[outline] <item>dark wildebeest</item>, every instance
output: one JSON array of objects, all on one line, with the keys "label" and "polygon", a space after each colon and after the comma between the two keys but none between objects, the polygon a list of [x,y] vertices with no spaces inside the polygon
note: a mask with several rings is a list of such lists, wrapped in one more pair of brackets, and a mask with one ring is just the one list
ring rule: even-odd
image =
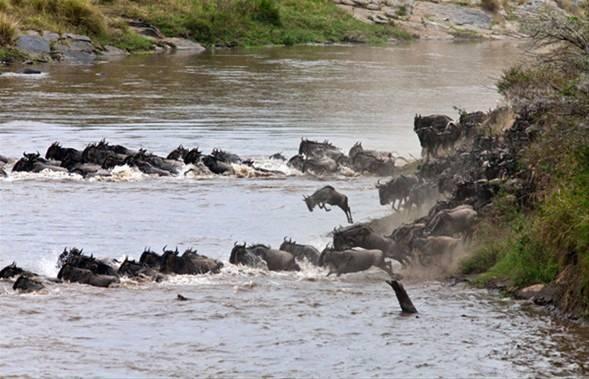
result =
[{"label": "dark wildebeest", "polygon": [[322,175],[333,174],[337,172],[339,166],[337,162],[333,159],[329,157],[326,156],[318,158],[313,158],[303,159],[301,172],[309,172],[312,174],[321,176]]},{"label": "dark wildebeest", "polygon": [[399,209],[408,200],[412,190],[419,184],[419,179],[413,175],[400,175],[383,184],[381,184],[379,180],[375,186],[378,190],[380,203],[381,205],[392,204],[392,209]]},{"label": "dark wildebeest", "polygon": [[395,160],[392,153],[380,152],[372,150],[365,150],[360,142],[356,142],[349,152],[349,159],[354,170],[358,172],[366,172],[368,173],[382,176],[393,175],[395,168]]},{"label": "dark wildebeest", "polygon": [[290,253],[295,256],[296,259],[301,260],[306,260],[314,265],[318,265],[319,251],[312,246],[308,245],[299,244],[294,241],[285,237],[283,243],[280,245],[279,250],[285,251]]},{"label": "dark wildebeest", "polygon": [[113,276],[116,277],[118,276],[113,267],[91,256],[84,255],[82,250],[76,248],[72,248],[68,251],[67,247],[60,255],[58,259],[57,267],[61,267],[68,264],[75,268],[86,269],[97,275]]},{"label": "dark wildebeest", "polygon": [[177,249],[174,251],[165,249],[161,259],[161,266],[160,271],[163,273],[185,275],[193,275],[209,273],[219,273],[223,266],[222,262],[200,255],[194,250],[188,249],[180,256]]},{"label": "dark wildebeest", "polygon": [[23,153],[23,158],[22,158],[16,162],[12,169],[13,172],[29,172],[38,173],[46,169],[48,170],[60,172],[67,172],[67,169],[60,167],[58,162],[49,161],[41,157],[39,153]]},{"label": "dark wildebeest", "polygon": [[18,275],[25,274],[33,274],[17,266],[15,262],[13,262],[13,263],[5,267],[1,270],[0,271],[0,279],[9,279]]},{"label": "dark wildebeest", "polygon": [[160,271],[162,262],[162,257],[158,254],[154,252],[149,249],[145,249],[141,255],[139,260],[140,264],[143,264],[157,271]]},{"label": "dark wildebeest", "polygon": [[229,262],[235,265],[243,265],[256,268],[268,269],[267,263],[260,257],[253,252],[250,248],[246,247],[246,244],[239,245],[235,243],[230,255]]},{"label": "dark wildebeest", "polygon": [[414,130],[418,136],[421,145],[426,157],[426,161],[429,161],[430,154],[436,156],[438,149],[441,146],[442,140],[439,136],[445,131],[447,127],[452,121],[450,117],[443,115],[432,115],[426,116],[416,115],[414,121]]},{"label": "dark wildebeest", "polygon": [[242,159],[238,155],[219,149],[213,149],[212,153],[210,155],[216,159],[216,160],[227,163],[236,163],[234,164],[242,163]]},{"label": "dark wildebeest", "polygon": [[259,268],[257,261],[253,257],[253,256],[261,258],[266,264],[269,271],[299,271],[300,268],[296,262],[294,255],[288,252],[279,250],[272,249],[268,246],[260,244],[247,246],[243,245],[235,245],[231,253],[230,262],[236,264],[244,264]]},{"label": "dark wildebeest", "polygon": [[298,170],[299,171],[303,172],[304,171],[304,167],[305,159],[302,155],[299,154],[292,157],[288,160],[287,165],[287,166]]},{"label": "dark wildebeest", "polygon": [[39,277],[35,275],[21,274],[17,279],[13,285],[13,290],[18,291],[22,293],[28,293],[38,291],[44,289],[45,287]]},{"label": "dark wildebeest", "polygon": [[334,229],[333,234],[333,241],[335,250],[344,250],[358,247],[369,250],[376,249],[381,251],[388,257],[396,260],[404,265],[408,263],[407,259],[409,255],[408,251],[392,239],[381,236],[376,233],[367,224],[356,224],[345,228]]},{"label": "dark wildebeest", "polygon": [[332,159],[337,162],[341,157],[345,156],[339,149],[332,144],[327,141],[321,142],[314,141],[302,138],[299,147],[299,155],[303,155],[307,158],[317,158],[328,157]]},{"label": "dark wildebeest", "polygon": [[169,153],[166,157],[166,159],[171,160],[185,161],[184,160],[185,156],[188,154],[189,150],[185,148],[184,147],[183,145],[179,145],[178,147]]},{"label": "dark wildebeest", "polygon": [[158,282],[162,281],[165,277],[164,275],[160,274],[157,270],[150,267],[147,264],[130,260],[126,257],[122,264],[120,266],[117,273],[121,276],[126,276],[130,278],[142,279],[146,279]]},{"label": "dark wildebeest", "polygon": [[97,143],[89,144],[82,152],[82,163],[93,163],[103,166],[108,157],[115,162],[123,162],[128,157],[135,154],[136,152],[121,145],[112,145],[104,140]]},{"label": "dark wildebeest", "polygon": [[132,155],[125,159],[124,163],[131,167],[135,167],[144,173],[150,175],[167,176],[171,175],[169,171],[154,166],[150,163],[144,160],[143,160],[141,156]]},{"label": "dark wildebeest", "polygon": [[285,156],[280,152],[278,153],[273,154],[268,157],[269,159],[285,161],[287,160]]},{"label": "dark wildebeest", "polygon": [[109,287],[111,284],[120,282],[118,276],[97,274],[88,269],[75,267],[67,262],[60,270],[58,274],[58,278],[66,281],[95,286],[100,287]]},{"label": "dark wildebeest", "polygon": [[334,273],[338,276],[345,273],[352,273],[367,270],[374,266],[383,270],[393,277],[394,275],[391,263],[386,261],[384,253],[379,250],[361,250],[349,249],[341,251],[326,247],[319,256],[319,265],[329,269],[328,276]]},{"label": "dark wildebeest", "polygon": [[328,185],[313,193],[311,196],[303,196],[303,199],[311,213],[316,205],[321,209],[325,209],[328,213],[331,209],[327,208],[327,204],[338,207],[343,210],[346,215],[348,221],[351,225],[353,222],[351,210],[348,204],[348,200],[347,196],[336,191],[333,186]]},{"label": "dark wildebeest", "polygon": [[82,152],[76,149],[72,148],[65,148],[61,146],[58,142],[54,142],[46,151],[45,158],[49,160],[54,160],[63,161],[66,156],[68,156],[70,160],[80,163],[82,160]]},{"label": "dark wildebeest", "polygon": [[214,174],[223,174],[227,173],[230,174],[234,172],[233,168],[230,163],[219,159],[211,155],[207,155],[202,157],[202,161],[207,168]]}]

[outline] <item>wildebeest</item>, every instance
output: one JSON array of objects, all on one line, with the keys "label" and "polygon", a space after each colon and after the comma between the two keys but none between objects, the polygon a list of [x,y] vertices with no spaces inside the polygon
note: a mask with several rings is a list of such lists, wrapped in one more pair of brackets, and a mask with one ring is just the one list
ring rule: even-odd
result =
[{"label": "wildebeest", "polygon": [[241,163],[242,161],[241,157],[235,154],[219,149],[214,148],[210,155],[216,159],[218,161],[224,162],[227,163]]},{"label": "wildebeest", "polygon": [[24,293],[28,293],[38,291],[44,289],[45,287],[42,281],[36,275],[22,274],[17,279],[13,285],[13,290],[18,291]]},{"label": "wildebeest", "polygon": [[63,161],[66,156],[71,160],[80,163],[82,160],[82,152],[74,148],[65,148],[61,146],[59,142],[55,142],[46,150],[45,158],[49,160],[54,160]]},{"label": "wildebeest", "polygon": [[278,153],[273,154],[268,157],[269,159],[285,161],[287,160],[285,156],[282,153],[278,152]]},{"label": "wildebeest", "polygon": [[344,155],[340,150],[328,141],[320,142],[310,140],[302,138],[299,147],[299,155],[303,155],[307,158],[317,158],[328,157],[336,161]]},{"label": "wildebeest", "polygon": [[469,205],[462,205],[455,208],[442,210],[435,214],[428,223],[426,227],[427,230],[430,235],[442,235],[451,236],[459,234],[463,235],[465,239],[468,239],[472,233],[473,228],[477,218],[477,212]]},{"label": "wildebeest", "polygon": [[413,248],[418,252],[417,256],[422,264],[428,264],[436,257],[440,257],[445,256],[450,257],[456,250],[460,244],[460,240],[452,237],[444,236],[428,236],[424,238],[420,237],[413,239],[412,244]]},{"label": "wildebeest", "polygon": [[268,246],[260,244],[250,245],[246,247],[245,244],[241,245],[235,244],[230,257],[230,263],[247,265],[253,267],[263,267],[256,257],[262,260],[270,271],[299,271],[300,268],[296,262],[294,255],[288,252],[279,250],[272,249]]},{"label": "wildebeest", "polygon": [[378,180],[376,187],[379,193],[380,205],[392,204],[392,209],[399,209],[409,199],[411,192],[419,183],[419,179],[413,175],[402,175],[393,178],[386,183],[382,184]]},{"label": "wildebeest", "polygon": [[1,270],[0,271],[0,279],[9,279],[18,275],[24,274],[27,273],[31,274],[30,273],[17,266],[15,262],[13,262],[13,263],[5,267]]},{"label": "wildebeest", "polygon": [[346,228],[334,229],[333,234],[333,242],[335,250],[344,250],[359,247],[365,249],[377,249],[383,252],[385,256],[396,260],[405,265],[408,261],[409,252],[393,240],[389,238],[381,236],[374,232],[372,228],[365,224],[356,224]]},{"label": "wildebeest", "polygon": [[301,171],[305,173],[306,172],[316,175],[324,175],[333,174],[337,172],[338,168],[338,164],[335,160],[330,157],[324,156],[325,157],[314,158],[316,157],[304,159],[302,162],[302,166]]},{"label": "wildebeest", "polygon": [[353,249],[341,250],[337,250],[327,247],[321,253],[319,259],[319,265],[329,269],[328,276],[334,273],[338,276],[345,273],[352,273],[367,270],[373,266],[381,269],[388,273],[391,277],[394,275],[391,263],[386,261],[384,253],[379,250],[359,250]]},{"label": "wildebeest", "polygon": [[49,161],[41,157],[39,153],[23,153],[23,157],[16,162],[12,169],[13,172],[31,172],[38,173],[46,169],[48,170],[60,172],[67,172],[67,169],[60,167],[58,162]]},{"label": "wildebeest", "polygon": [[318,265],[319,252],[317,249],[309,245],[299,244],[295,241],[285,238],[279,248],[279,250],[285,251],[290,253],[295,256],[296,259],[301,260],[306,260],[314,265]]},{"label": "wildebeest", "polygon": [[63,265],[58,274],[58,278],[66,281],[84,284],[100,287],[108,287],[113,284],[119,282],[118,276],[107,275],[101,274],[97,274],[88,269],[76,267],[68,263]]},{"label": "wildebeest", "polygon": [[432,115],[426,116],[416,115],[414,121],[414,130],[418,136],[421,145],[426,156],[426,161],[428,161],[431,154],[432,155],[437,156],[437,151],[450,137],[443,133],[452,134],[452,139],[454,136],[453,127],[449,128],[447,127],[453,122],[450,117],[443,115]]},{"label": "wildebeest", "polygon": [[351,210],[348,204],[348,197],[345,195],[337,191],[333,186],[327,185],[313,193],[311,196],[303,196],[303,199],[311,213],[316,205],[321,209],[325,209],[328,213],[331,209],[327,208],[326,204],[337,206],[345,212],[348,221],[351,225],[353,222]]},{"label": "wildebeest", "polygon": [[[162,281],[165,277],[161,274],[155,269],[151,267],[144,263],[133,261],[135,260],[130,260],[126,257],[122,264],[120,266],[117,273],[121,276],[126,276],[130,278],[146,279],[158,282]],[[159,265],[158,268],[159,271]]]},{"label": "wildebeest", "polygon": [[349,150],[349,160],[353,169],[358,172],[366,172],[368,173],[382,176],[393,175],[395,168],[395,160],[392,153],[388,153],[371,150],[365,150],[360,142],[358,142]]},{"label": "wildebeest", "polygon": [[222,262],[200,255],[194,250],[188,249],[180,256],[177,249],[175,250],[164,250],[164,253],[161,258],[160,272],[168,274],[193,275],[209,273],[219,273],[223,266]]},{"label": "wildebeest", "polygon": [[207,155],[201,158],[204,164],[212,173],[217,174],[233,173],[234,172],[233,168],[230,163],[219,159],[212,155]]},{"label": "wildebeest", "polygon": [[66,249],[59,255],[58,259],[57,268],[62,267],[69,263],[72,267],[90,270],[93,274],[111,276],[117,277],[118,275],[114,268],[107,264],[91,256],[84,255],[82,250],[76,248]]}]

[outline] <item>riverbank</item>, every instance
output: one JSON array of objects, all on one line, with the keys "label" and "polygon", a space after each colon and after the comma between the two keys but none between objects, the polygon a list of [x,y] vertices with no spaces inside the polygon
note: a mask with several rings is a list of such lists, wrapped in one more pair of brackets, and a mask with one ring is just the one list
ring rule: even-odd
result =
[{"label": "riverbank", "polygon": [[135,2],[120,0],[92,2],[88,0],[43,0],[23,4],[16,0],[1,0],[0,5],[0,59],[17,59],[80,61],[84,63],[97,57],[170,50],[191,50],[195,51],[218,47],[242,47],[266,45],[288,45],[308,43],[326,43],[349,42],[381,43],[396,39],[410,39],[409,34],[393,24],[377,25],[366,23],[356,19],[327,0],[322,1],[258,0],[253,1],[231,0],[218,2],[175,0]]}]

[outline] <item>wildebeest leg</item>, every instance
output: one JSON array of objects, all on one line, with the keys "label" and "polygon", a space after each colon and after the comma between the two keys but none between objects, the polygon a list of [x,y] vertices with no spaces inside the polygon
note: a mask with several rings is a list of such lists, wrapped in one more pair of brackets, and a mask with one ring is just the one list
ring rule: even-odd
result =
[{"label": "wildebeest leg", "polygon": [[351,224],[353,224],[353,220],[352,216],[351,211],[350,209],[347,209],[347,211],[345,211],[348,221]]},{"label": "wildebeest leg", "polygon": [[330,212],[331,210],[332,209],[328,208],[326,203],[320,203],[319,207],[323,209],[327,212]]},{"label": "wildebeest leg", "polygon": [[391,287],[394,291],[398,301],[403,313],[409,313],[411,314],[418,313],[409,296],[403,286],[400,282],[395,280],[386,281]]}]

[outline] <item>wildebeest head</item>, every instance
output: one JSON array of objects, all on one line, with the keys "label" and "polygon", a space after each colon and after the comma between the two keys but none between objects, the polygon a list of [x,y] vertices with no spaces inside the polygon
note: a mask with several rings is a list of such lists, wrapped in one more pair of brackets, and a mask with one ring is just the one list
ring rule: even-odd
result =
[{"label": "wildebeest head", "polygon": [[5,267],[1,270],[0,271],[0,278],[3,279],[7,279],[21,274],[25,271],[24,270],[17,266],[15,262],[13,262],[13,263]]},{"label": "wildebeest head", "polygon": [[303,200],[308,208],[308,210],[312,212],[316,204],[315,203],[314,199],[310,196],[303,195]]},{"label": "wildebeest head", "polygon": [[35,163],[41,160],[39,152],[35,153],[23,153],[23,157],[17,161],[12,170],[14,172],[28,172],[32,171]]},{"label": "wildebeest head", "polygon": [[289,248],[296,247],[297,245],[296,241],[293,241],[292,239],[285,237],[284,237],[283,241],[279,248],[279,250],[288,251]]},{"label": "wildebeest head", "polygon": [[233,264],[239,264],[241,260],[240,258],[245,254],[246,254],[246,246],[245,242],[241,245],[236,242],[235,242],[232,250],[230,256],[229,262]]},{"label": "wildebeest head", "polygon": [[158,269],[159,269],[162,261],[162,257],[158,254],[154,252],[149,249],[145,249],[142,254],[140,258],[139,262],[146,265],[151,268]]},{"label": "wildebeest head", "polygon": [[356,155],[364,150],[361,143],[360,142],[356,142],[352,147],[349,152],[349,157],[353,159]]},{"label": "wildebeest head", "polygon": [[46,152],[45,157],[46,159],[63,160],[63,150],[59,142],[54,142],[54,143],[50,145]]},{"label": "wildebeest head", "polygon": [[194,164],[196,163],[201,159],[202,155],[198,148],[192,148],[184,157],[184,163],[187,164]]},{"label": "wildebeest head", "polygon": [[184,148],[183,145],[179,145],[177,148],[172,151],[167,155],[166,159],[173,160],[184,160],[184,158],[188,152],[188,149]]},{"label": "wildebeest head", "polygon": [[312,156],[323,155],[326,151],[333,150],[338,150],[335,146],[326,140],[322,142],[314,141],[302,138],[299,147],[299,155],[304,155],[308,157]]}]

